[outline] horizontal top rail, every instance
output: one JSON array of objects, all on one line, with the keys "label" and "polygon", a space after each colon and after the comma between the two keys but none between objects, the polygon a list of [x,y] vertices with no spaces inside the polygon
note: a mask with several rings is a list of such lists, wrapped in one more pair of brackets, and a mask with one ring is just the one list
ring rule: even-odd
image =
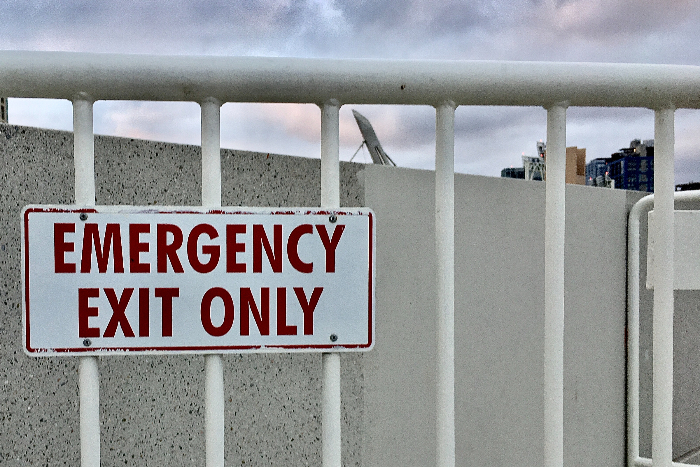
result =
[{"label": "horizontal top rail", "polygon": [[74,99],[78,93],[84,93],[94,100],[201,101],[211,96],[223,102],[310,103],[322,104],[334,98],[341,104],[393,104],[438,105],[448,100],[458,105],[485,105],[548,106],[563,103],[573,106],[670,108],[700,108],[700,66],[678,65],[479,61],[454,61],[284,58],[276,57],[164,56],[25,51],[0,51],[0,95],[7,97]]}]

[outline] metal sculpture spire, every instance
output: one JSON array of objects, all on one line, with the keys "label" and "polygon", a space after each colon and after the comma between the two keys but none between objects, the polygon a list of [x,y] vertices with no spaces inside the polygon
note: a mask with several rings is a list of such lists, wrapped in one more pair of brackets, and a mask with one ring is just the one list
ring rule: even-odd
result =
[{"label": "metal sculpture spire", "polygon": [[366,146],[370,154],[374,164],[396,166],[393,160],[384,152],[373,128],[368,119],[355,110],[352,110],[354,116],[364,140],[363,142]]}]

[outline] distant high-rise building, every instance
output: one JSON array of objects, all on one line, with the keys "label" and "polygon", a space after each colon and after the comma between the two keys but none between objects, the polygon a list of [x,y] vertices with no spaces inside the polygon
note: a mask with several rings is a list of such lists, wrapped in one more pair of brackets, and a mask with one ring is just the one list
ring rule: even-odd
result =
[{"label": "distant high-rise building", "polygon": [[573,184],[586,185],[586,179],[585,175],[586,167],[586,149],[574,146],[566,148],[566,176],[565,174],[566,183]]},{"label": "distant high-rise building", "polygon": [[502,169],[501,174],[501,178],[506,178],[525,179],[525,171],[524,167],[511,167]]},{"label": "distant high-rise building", "polygon": [[[540,141],[537,144],[538,157],[522,156],[523,167],[517,168],[504,168],[501,172],[501,177],[506,178],[515,178],[541,181],[546,179],[546,144]],[[566,170],[565,179],[567,184],[585,184],[586,154],[586,149],[574,146],[566,148]]]},{"label": "distant high-rise building", "polygon": [[700,182],[691,182],[689,183],[676,185],[675,187],[675,191],[691,191],[700,190]]},{"label": "distant high-rise building", "polygon": [[608,171],[608,164],[609,158],[596,158],[589,162],[586,166],[586,185],[593,186],[598,186],[599,176],[604,178]]},{"label": "distant high-rise building", "polygon": [[632,140],[629,147],[620,149],[617,153],[612,154],[609,158],[600,158],[592,160],[586,167],[586,185],[613,187],[619,189],[653,192],[654,188],[654,140],[648,140],[643,141],[638,140]]},{"label": "distant high-rise building", "polygon": [[[653,156],[632,156],[626,156],[611,162],[608,166],[610,178],[615,181],[615,188],[630,190],[654,192],[654,161]],[[646,148],[648,153],[650,148]]]}]

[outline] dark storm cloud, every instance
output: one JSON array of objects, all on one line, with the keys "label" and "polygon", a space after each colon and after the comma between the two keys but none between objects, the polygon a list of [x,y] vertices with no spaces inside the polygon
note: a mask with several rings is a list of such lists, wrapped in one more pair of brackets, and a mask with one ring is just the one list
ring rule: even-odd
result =
[{"label": "dark storm cloud", "polygon": [[[307,0],[262,0],[222,1],[175,0],[168,2],[145,2],[133,0],[110,2],[75,0],[56,2],[32,0],[11,0],[3,9],[3,27],[0,31],[0,48],[18,48],[173,54],[275,55],[357,57],[566,60],[571,61],[646,61],[676,62],[700,58],[700,41],[690,41],[686,34],[696,35],[700,14],[700,4],[691,0],[668,2],[657,0],[624,0],[605,2],[601,0],[535,1],[530,0],[450,1],[409,0],[404,2],[359,0],[339,1]],[[679,45],[675,34],[682,34],[686,49],[681,57],[670,57]]]},{"label": "dark storm cloud", "polygon": [[42,2],[30,1],[12,1],[3,11],[4,28],[0,32],[0,48],[11,48],[171,54],[204,53],[239,55],[258,54],[270,55],[289,54],[295,46],[302,51],[307,43],[311,46],[323,36],[332,36],[337,26],[331,12],[322,3],[313,1],[249,1],[233,2],[184,0],[158,3],[134,1],[106,2],[88,1]]},{"label": "dark storm cloud", "polygon": [[660,31],[668,34],[669,27],[697,19],[698,11],[697,1],[689,0],[681,0],[670,2],[663,0],[625,0],[613,2],[608,2],[575,0],[562,5],[563,9],[571,6],[571,12],[566,15],[571,19],[568,24],[569,30],[575,31],[577,34],[598,37],[626,35],[631,36],[641,36]]},{"label": "dark storm cloud", "polygon": [[394,4],[387,2],[367,0],[351,0],[344,2],[338,2],[337,5],[340,11],[342,11],[344,20],[352,27],[353,31],[358,31],[364,29],[372,29],[379,26],[388,31],[396,30],[401,25],[408,26],[413,23],[412,14],[414,14],[417,1],[407,1],[402,3]]},{"label": "dark storm cloud", "polygon": [[22,35],[29,36],[39,30],[50,29],[66,29],[89,22],[100,20],[102,15],[110,9],[90,0],[76,0],[65,2],[10,0],[2,10],[4,23],[3,30],[11,31],[13,35]]},{"label": "dark storm cloud", "polygon": [[284,2],[280,1],[242,1],[238,2],[220,1],[187,2],[183,1],[180,6],[186,13],[187,22],[200,29],[209,31],[222,37],[232,35],[236,37],[245,36],[251,40],[264,41],[288,34],[293,34],[303,28],[309,18],[317,16],[317,12],[313,6],[307,2],[301,1]]},{"label": "dark storm cloud", "polygon": [[486,11],[489,7],[481,2],[448,1],[436,2],[421,0],[414,0],[403,2],[359,1],[338,2],[338,8],[343,12],[343,16],[354,31],[381,29],[393,32],[399,31],[409,33],[419,40],[423,37],[438,34],[452,34],[456,32],[463,32],[469,28],[489,21],[489,16]]}]

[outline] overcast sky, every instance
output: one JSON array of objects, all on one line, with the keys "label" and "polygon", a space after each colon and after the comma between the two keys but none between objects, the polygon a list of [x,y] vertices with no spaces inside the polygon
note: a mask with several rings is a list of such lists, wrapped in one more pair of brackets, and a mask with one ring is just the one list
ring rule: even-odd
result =
[{"label": "overcast sky", "polygon": [[[687,0],[501,0],[450,1],[420,0],[397,1],[267,0],[172,0],[168,1],[36,0],[0,0],[0,50],[49,50],[170,55],[239,55],[357,58],[626,62],[700,65],[700,2]],[[521,166],[521,154],[536,156],[536,141],[546,138],[546,112],[540,108],[459,107],[456,114],[456,171],[498,177],[503,167]],[[275,105],[225,104],[222,109],[222,147],[314,157],[319,157],[320,111],[314,105]],[[386,152],[399,166],[434,169],[434,109],[428,107],[348,106],[341,108],[341,159],[348,160],[363,142],[350,111],[353,107],[370,119]],[[199,144],[199,106],[193,103],[98,102],[95,106],[95,133],[195,144]],[[648,109],[568,109],[567,145],[587,148],[587,159],[606,157],[634,139],[653,139],[653,113]],[[676,111],[676,184],[700,180],[700,111]],[[71,104],[66,101],[9,100],[10,123],[71,130],[72,124]],[[354,160],[369,163],[369,155],[361,150]]]}]

